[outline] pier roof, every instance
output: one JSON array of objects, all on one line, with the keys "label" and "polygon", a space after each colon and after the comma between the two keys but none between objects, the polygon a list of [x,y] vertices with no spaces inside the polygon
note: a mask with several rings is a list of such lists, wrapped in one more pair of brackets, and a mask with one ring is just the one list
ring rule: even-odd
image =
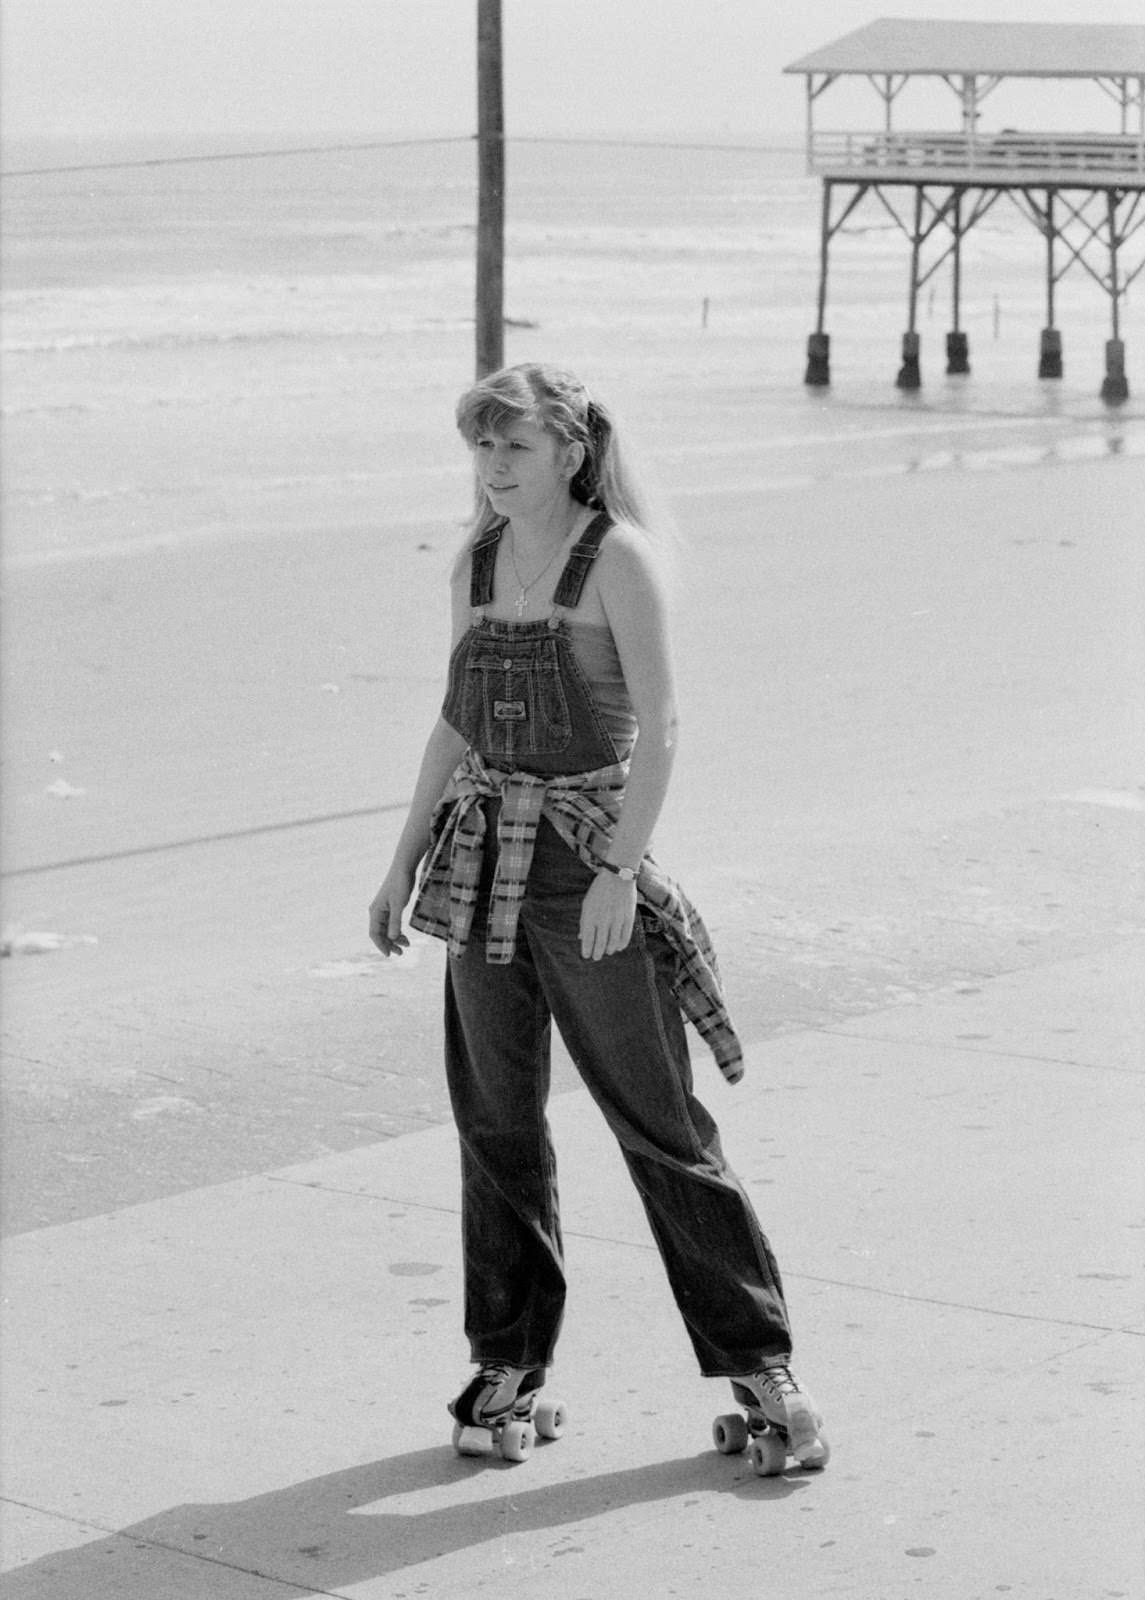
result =
[{"label": "pier roof", "polygon": [[1089,78],[1145,75],[1145,26],[1086,24],[1020,24],[883,18],[868,24],[799,59],[783,69],[787,74],[861,74],[978,75],[1033,78]]}]

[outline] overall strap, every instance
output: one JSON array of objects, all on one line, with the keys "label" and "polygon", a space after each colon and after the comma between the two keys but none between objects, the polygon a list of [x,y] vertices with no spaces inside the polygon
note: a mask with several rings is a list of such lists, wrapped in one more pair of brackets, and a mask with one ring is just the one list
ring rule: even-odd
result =
[{"label": "overall strap", "polygon": [[497,550],[507,519],[485,533],[473,546],[471,552],[470,607],[476,609],[492,604]]},{"label": "overall strap", "polygon": [[553,596],[553,605],[570,609],[578,605],[592,563],[598,555],[602,541],[612,525],[608,512],[601,511],[596,515],[570,553]]}]

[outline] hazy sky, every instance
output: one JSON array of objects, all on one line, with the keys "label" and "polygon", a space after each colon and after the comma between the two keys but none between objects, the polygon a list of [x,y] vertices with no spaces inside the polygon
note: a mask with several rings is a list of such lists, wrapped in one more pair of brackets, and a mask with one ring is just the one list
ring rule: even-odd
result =
[{"label": "hazy sky", "polygon": [[[39,0],[0,0],[3,127],[8,138],[32,135],[307,135],[472,132],[475,116],[475,0]],[[503,0],[507,120],[509,133],[624,131],[651,135],[799,133],[803,125],[803,80],[779,75],[792,59],[881,15],[1003,21],[1141,23],[1143,0],[1094,0],[1092,16],[1083,0],[701,0]],[[869,126],[880,121],[873,101]]]}]

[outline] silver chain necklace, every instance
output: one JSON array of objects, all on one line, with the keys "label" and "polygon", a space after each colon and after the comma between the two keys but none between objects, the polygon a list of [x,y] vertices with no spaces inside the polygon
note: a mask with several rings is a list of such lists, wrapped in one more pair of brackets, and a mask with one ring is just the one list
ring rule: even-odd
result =
[{"label": "silver chain necklace", "polygon": [[529,591],[538,584],[555,563],[571,536],[571,531],[561,541],[553,555],[542,570],[527,584],[522,581],[515,557],[515,536],[510,529],[509,557],[518,586],[518,594],[515,601],[516,617],[522,617],[527,604]]}]

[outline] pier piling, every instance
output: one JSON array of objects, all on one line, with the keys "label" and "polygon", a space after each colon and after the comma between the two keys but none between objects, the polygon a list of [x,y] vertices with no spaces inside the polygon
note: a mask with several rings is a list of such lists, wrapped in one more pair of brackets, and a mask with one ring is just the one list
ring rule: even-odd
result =
[{"label": "pier piling", "polygon": [[1118,404],[1127,400],[1129,396],[1129,389],[1125,366],[1125,344],[1120,338],[1114,338],[1105,343],[1105,376],[1102,386],[1101,397],[1106,403]]},{"label": "pier piling", "polygon": [[829,361],[830,345],[830,336],[822,332],[814,332],[808,337],[807,356],[807,364],[804,381],[808,386],[828,386],[830,382],[830,365]]},{"label": "pier piling", "polygon": [[1042,330],[1040,340],[1040,350],[1038,372],[1038,377],[1046,379],[1060,379],[1063,375],[1063,352],[1061,331],[1051,327]]},{"label": "pier piling", "polygon": [[946,339],[947,364],[946,371],[948,375],[968,374],[970,370],[968,335],[964,332],[955,330],[948,333]]},{"label": "pier piling", "polygon": [[909,391],[918,390],[921,386],[920,351],[920,337],[918,332],[908,332],[903,335],[902,346],[902,363],[896,379],[896,385],[901,389]]}]

